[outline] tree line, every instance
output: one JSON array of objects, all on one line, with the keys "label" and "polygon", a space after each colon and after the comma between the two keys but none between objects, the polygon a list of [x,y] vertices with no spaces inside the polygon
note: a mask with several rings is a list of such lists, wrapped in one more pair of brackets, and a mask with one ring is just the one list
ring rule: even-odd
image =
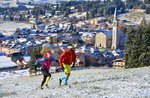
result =
[{"label": "tree line", "polygon": [[[86,12],[86,19],[94,18],[100,16],[108,16],[113,14],[114,12],[115,7],[117,7],[119,13],[123,13],[127,10],[125,9],[134,9],[136,8],[145,9],[147,14],[149,14],[150,12],[150,6],[147,5],[149,1],[147,0],[144,1],[146,2],[143,2],[139,0],[126,0],[126,2],[124,2],[121,0],[106,0],[102,1],[98,0],[96,1],[77,1],[63,2],[55,4],[54,4],[36,5],[34,9],[32,9],[31,14],[37,17],[40,15],[45,15],[46,11],[47,12],[51,13],[52,16],[56,14],[55,13],[56,11],[60,11],[63,16],[68,17],[69,15],[70,14],[76,12]],[[9,14],[15,11],[17,12],[18,11],[25,10],[27,11],[31,9],[28,9],[23,6],[19,6],[18,8],[0,8],[0,13],[3,14]],[[72,11],[71,7],[75,7],[74,8]]]},{"label": "tree line", "polygon": [[59,3],[54,5],[55,4],[49,4],[36,6],[33,10],[33,14],[36,16],[41,15],[39,14],[44,14],[46,10],[47,11],[50,11],[53,16],[55,13],[55,11],[61,11],[61,12],[65,17],[70,16],[68,15],[74,12],[71,9],[71,7],[75,7],[75,9],[78,9],[74,11],[81,12],[86,12],[87,14],[87,19],[92,18],[99,16],[108,16],[113,14],[114,12],[115,7],[117,7],[117,8],[120,13],[124,13],[125,11],[125,9],[136,9],[134,8],[146,9],[146,13],[149,13],[149,6],[146,6],[146,3],[143,2],[138,0],[126,0],[126,2],[124,2],[121,0],[106,0],[102,1],[98,0],[96,1],[77,1],[63,2]]},{"label": "tree line", "polygon": [[150,66],[150,24],[149,26],[147,25],[141,25],[141,26],[135,29],[131,28],[133,29],[130,28],[127,33],[127,40],[125,46],[125,54],[126,68],[135,68],[139,67]]}]

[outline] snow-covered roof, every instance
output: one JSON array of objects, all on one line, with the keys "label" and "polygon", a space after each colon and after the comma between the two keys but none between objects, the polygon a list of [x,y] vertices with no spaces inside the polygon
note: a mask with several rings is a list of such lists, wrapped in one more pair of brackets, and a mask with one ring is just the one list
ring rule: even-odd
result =
[{"label": "snow-covered roof", "polygon": [[82,46],[81,49],[82,52],[91,52],[91,48],[93,47],[87,46]]},{"label": "snow-covered roof", "polygon": [[119,56],[119,54],[114,50],[113,49],[112,54],[115,56]]},{"label": "snow-covered roof", "polygon": [[31,30],[31,33],[36,33],[37,30]]},{"label": "snow-covered roof", "polygon": [[112,35],[112,30],[104,30],[103,33],[110,36]]},{"label": "snow-covered roof", "polygon": [[2,36],[4,37],[0,37],[0,40],[5,40],[9,37],[6,36]]},{"label": "snow-covered roof", "polygon": [[94,34],[88,33],[83,33],[82,37],[83,36],[90,37],[94,37]]},{"label": "snow-covered roof", "polygon": [[27,8],[34,8],[36,6],[26,5],[24,6]]},{"label": "snow-covered roof", "polygon": [[4,52],[0,52],[0,56],[5,56],[7,54]]},{"label": "snow-covered roof", "polygon": [[118,59],[113,60],[113,62],[125,62],[125,60],[120,58]]},{"label": "snow-covered roof", "polygon": [[57,44],[52,44],[46,43],[42,45],[42,47],[46,46],[50,48],[54,48],[53,49],[57,47]]},{"label": "snow-covered roof", "polygon": [[50,35],[51,37],[55,37],[58,36],[57,33],[51,33]]},{"label": "snow-covered roof", "polygon": [[86,23],[81,21],[80,21],[75,25],[86,25]]},{"label": "snow-covered roof", "polygon": [[26,42],[28,40],[25,38],[20,38],[17,40],[21,43]]}]

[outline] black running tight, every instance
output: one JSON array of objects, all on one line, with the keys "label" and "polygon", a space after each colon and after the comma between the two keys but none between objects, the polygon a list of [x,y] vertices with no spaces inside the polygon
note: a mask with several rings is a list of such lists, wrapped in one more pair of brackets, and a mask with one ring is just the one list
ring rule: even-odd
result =
[{"label": "black running tight", "polygon": [[41,70],[43,74],[43,80],[41,84],[42,87],[46,81],[47,77],[49,77],[50,76],[51,78],[51,75],[48,70],[43,69]]}]

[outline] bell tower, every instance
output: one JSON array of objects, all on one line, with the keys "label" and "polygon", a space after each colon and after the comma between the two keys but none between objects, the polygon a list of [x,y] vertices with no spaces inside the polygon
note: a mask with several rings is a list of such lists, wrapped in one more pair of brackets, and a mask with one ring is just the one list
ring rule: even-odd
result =
[{"label": "bell tower", "polygon": [[117,14],[117,8],[115,8],[114,17],[113,23],[112,36],[112,44],[111,49],[117,49],[118,47],[119,42],[117,41],[119,41],[118,38],[118,27]]}]

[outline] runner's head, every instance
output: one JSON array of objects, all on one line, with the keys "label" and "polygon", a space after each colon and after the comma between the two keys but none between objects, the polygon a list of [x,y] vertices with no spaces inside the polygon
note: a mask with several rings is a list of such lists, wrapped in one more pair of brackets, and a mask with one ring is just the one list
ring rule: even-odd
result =
[{"label": "runner's head", "polygon": [[46,57],[49,58],[53,55],[52,54],[49,50],[46,54]]},{"label": "runner's head", "polygon": [[71,44],[70,44],[67,46],[68,50],[72,50],[73,49],[73,45]]}]

